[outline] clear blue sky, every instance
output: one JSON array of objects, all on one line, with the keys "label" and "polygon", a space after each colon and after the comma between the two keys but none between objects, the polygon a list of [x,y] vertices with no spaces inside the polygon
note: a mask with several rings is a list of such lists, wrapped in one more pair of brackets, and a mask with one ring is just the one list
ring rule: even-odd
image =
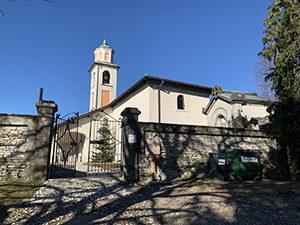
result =
[{"label": "clear blue sky", "polygon": [[253,68],[258,60],[257,55],[262,48],[263,27],[262,23],[268,14],[267,7],[273,2],[269,0],[212,0],[208,1],[200,0],[77,0],[53,0],[53,4],[39,0],[18,0],[14,2],[7,0],[1,0],[0,7],[5,13],[5,17],[0,15],[0,74],[1,78],[0,99],[0,113],[29,114],[36,114],[35,104],[38,100],[39,88],[44,88],[44,100],[54,100],[59,106],[59,113],[63,115],[73,111],[77,111],[81,114],[87,112],[89,108],[89,101],[90,75],[88,71],[94,61],[93,50],[101,44],[105,34],[109,46],[116,50],[114,62],[121,67],[118,73],[118,83],[117,94],[119,95],[146,74],[171,79],[208,86],[221,86],[227,90],[253,91],[255,89]]}]

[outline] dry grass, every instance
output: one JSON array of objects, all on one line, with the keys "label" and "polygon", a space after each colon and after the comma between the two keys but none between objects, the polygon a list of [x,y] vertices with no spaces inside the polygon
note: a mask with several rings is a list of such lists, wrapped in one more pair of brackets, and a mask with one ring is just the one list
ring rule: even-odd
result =
[{"label": "dry grass", "polygon": [[3,222],[4,218],[8,215],[6,210],[17,205],[32,197],[35,192],[42,186],[42,183],[34,183],[14,182],[4,182],[0,183],[0,223]]}]

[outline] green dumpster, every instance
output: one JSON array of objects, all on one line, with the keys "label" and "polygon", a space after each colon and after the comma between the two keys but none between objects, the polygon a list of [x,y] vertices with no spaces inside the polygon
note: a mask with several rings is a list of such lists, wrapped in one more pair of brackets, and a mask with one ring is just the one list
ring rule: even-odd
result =
[{"label": "green dumpster", "polygon": [[261,167],[260,160],[261,152],[258,150],[233,149],[228,149],[227,148],[226,153],[228,155],[229,169],[229,174],[239,179],[251,178],[256,180],[261,178]]}]

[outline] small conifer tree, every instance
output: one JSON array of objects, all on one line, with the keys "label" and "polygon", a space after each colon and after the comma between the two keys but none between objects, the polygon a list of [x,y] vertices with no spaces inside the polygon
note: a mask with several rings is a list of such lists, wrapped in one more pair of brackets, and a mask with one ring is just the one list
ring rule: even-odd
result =
[{"label": "small conifer tree", "polygon": [[103,144],[99,144],[95,145],[95,151],[92,152],[92,163],[96,163],[113,162],[115,157],[115,150],[116,146],[115,143],[114,138],[109,127],[108,119],[104,118],[101,122],[101,126],[99,130],[97,132],[99,135],[97,139],[103,141]]}]

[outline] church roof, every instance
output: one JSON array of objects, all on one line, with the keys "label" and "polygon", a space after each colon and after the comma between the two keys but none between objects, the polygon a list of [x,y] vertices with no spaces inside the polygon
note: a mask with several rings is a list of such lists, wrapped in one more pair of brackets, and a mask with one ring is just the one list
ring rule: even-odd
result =
[{"label": "church roof", "polygon": [[210,87],[204,86],[188,83],[157,77],[148,75],[146,75],[138,81],[133,85],[125,91],[108,105],[101,108],[100,109],[111,107],[113,107],[123,99],[132,94],[137,90],[143,86],[149,84],[154,84],[174,87],[179,88],[179,87],[184,88],[191,90],[203,92],[209,94],[211,93],[212,88]]},{"label": "church roof", "polygon": [[115,105],[122,99],[133,93],[134,91],[143,86],[147,84],[154,84],[175,87],[179,88],[179,87],[202,92],[210,94],[212,89],[213,88],[209,87],[193,84],[177,81],[158,77],[147,75],[146,75],[138,81],[124,92],[108,105],[113,106]]},{"label": "church roof", "polygon": [[267,100],[257,95],[257,93],[250,92],[246,92],[234,91],[224,90],[223,93],[220,94],[220,96],[228,100],[232,99],[232,95],[236,94],[237,96],[241,98],[242,94],[243,95],[245,96],[245,100],[248,101],[267,101]]},{"label": "church roof", "polygon": [[[153,76],[147,75],[143,77],[120,95],[109,104],[100,108],[94,110],[94,112],[97,112],[102,111],[108,108],[113,107],[123,100],[124,99],[132,95],[141,88],[145,86],[146,85],[159,85],[186,89],[196,91],[203,93],[210,94],[212,90],[212,87],[205,86],[194,84],[179,81],[168,79]],[[90,116],[90,112],[83,114],[80,117]]]},{"label": "church roof", "polygon": [[203,108],[203,112],[204,114],[208,114],[208,113],[214,104],[218,99],[222,100],[230,104],[238,103],[243,105],[248,104],[260,104],[262,105],[268,100],[257,95],[257,93],[249,92],[234,91],[224,90],[220,87],[219,86],[215,86],[212,90],[212,97],[206,108]]},{"label": "church roof", "polygon": [[92,66],[91,67],[88,72],[91,72],[96,65],[101,65],[99,66],[103,65],[109,67],[116,68],[118,71],[120,67],[115,64],[109,62],[101,61],[97,61],[99,62],[94,62]]}]

